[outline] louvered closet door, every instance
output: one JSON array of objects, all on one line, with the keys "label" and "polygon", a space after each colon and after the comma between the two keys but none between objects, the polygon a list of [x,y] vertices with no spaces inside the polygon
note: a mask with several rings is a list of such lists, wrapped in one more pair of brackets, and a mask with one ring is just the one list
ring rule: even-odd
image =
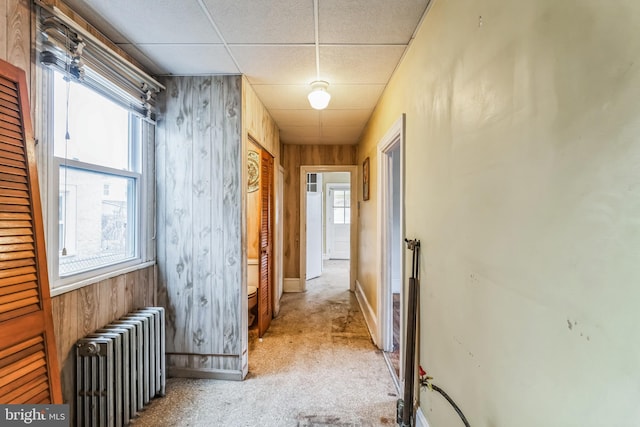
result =
[{"label": "louvered closet door", "polygon": [[56,355],[47,272],[42,218],[29,110],[25,74],[22,70],[0,60],[0,404],[21,403],[62,403],[59,373]]},{"label": "louvered closet door", "polygon": [[260,242],[259,268],[258,313],[258,329],[259,337],[262,337],[268,328],[272,317],[272,263],[271,259],[272,253],[272,244],[273,192],[272,178],[273,172],[273,157],[266,151],[262,149],[261,156],[260,191],[261,209]]}]

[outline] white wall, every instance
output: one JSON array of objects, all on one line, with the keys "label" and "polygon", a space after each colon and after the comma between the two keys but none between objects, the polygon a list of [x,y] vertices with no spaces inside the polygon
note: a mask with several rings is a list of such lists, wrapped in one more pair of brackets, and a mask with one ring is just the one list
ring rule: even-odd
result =
[{"label": "white wall", "polygon": [[[419,361],[462,408],[473,427],[623,427],[640,425],[640,285],[640,61],[640,3],[635,1],[599,2],[591,0],[483,1],[436,0],[402,63],[396,71],[368,125],[358,149],[359,163],[368,155],[371,159],[371,183],[376,183],[376,144],[399,115],[406,112],[406,235],[422,240]],[[361,204],[358,279],[369,299],[375,300],[376,191],[370,201]],[[422,390],[419,401],[431,427],[461,426],[456,414],[439,395]]]}]

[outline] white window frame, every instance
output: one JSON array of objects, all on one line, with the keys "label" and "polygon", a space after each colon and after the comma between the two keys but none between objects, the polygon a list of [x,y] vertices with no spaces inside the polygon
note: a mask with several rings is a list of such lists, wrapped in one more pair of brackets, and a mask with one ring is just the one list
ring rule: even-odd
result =
[{"label": "white window frame", "polygon": [[[346,209],[348,208],[350,213],[351,205],[342,207],[338,206],[334,206],[330,203],[327,202],[327,221],[331,220],[333,225],[350,225],[351,215],[346,216]],[[344,199],[350,202],[351,200],[350,193],[351,191],[350,184],[346,183],[331,183],[327,185],[327,195],[326,197],[327,201],[332,200],[335,204],[335,191],[349,192],[349,197]],[[344,212],[344,222],[340,223],[336,223],[335,220],[334,208],[341,208]],[[330,190],[334,192],[333,199],[330,194],[329,195]],[[345,221],[349,220],[349,222]]]},{"label": "white window frame", "polygon": [[[39,165],[39,174],[45,177],[42,193],[46,193],[42,205],[47,211],[45,218],[45,231],[47,239],[47,253],[51,295],[55,296],[113,277],[154,265],[156,260],[149,257],[155,252],[149,247],[149,224],[154,218],[149,218],[144,207],[153,197],[149,192],[148,180],[154,178],[148,175],[153,172],[147,168],[149,156],[146,131],[141,117],[139,123],[139,151],[130,153],[134,157],[133,162],[139,166],[139,172],[135,172],[106,167],[80,161],[67,159],[66,166],[87,171],[135,179],[133,198],[135,205],[133,214],[136,220],[136,229],[133,233],[134,257],[112,264],[76,273],[63,277],[59,276],[59,190],[59,169],[66,164],[65,160],[54,155],[53,125],[52,114],[54,110],[54,71],[43,67],[39,67],[42,77],[42,112],[44,123],[42,139],[44,146],[42,154],[47,159]],[[134,137],[130,134],[135,126],[131,124],[129,138]]]}]

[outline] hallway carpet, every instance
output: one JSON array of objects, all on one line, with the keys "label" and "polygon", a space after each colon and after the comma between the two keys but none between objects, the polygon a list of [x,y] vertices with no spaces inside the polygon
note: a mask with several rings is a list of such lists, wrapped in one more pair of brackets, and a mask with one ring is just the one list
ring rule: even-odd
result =
[{"label": "hallway carpet", "polygon": [[307,282],[307,292],[283,295],[280,313],[260,342],[254,327],[249,332],[249,374],[244,381],[168,379],[166,397],[154,400],[132,424],[136,427],[188,426],[311,427],[356,426],[395,426],[395,403],[398,397],[387,366],[381,352],[373,345],[355,297],[348,289],[348,261],[325,261],[323,276]]}]

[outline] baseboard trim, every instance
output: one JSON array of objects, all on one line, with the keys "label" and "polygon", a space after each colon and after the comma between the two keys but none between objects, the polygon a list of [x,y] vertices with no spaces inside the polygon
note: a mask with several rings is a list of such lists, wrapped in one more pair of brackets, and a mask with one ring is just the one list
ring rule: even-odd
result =
[{"label": "baseboard trim", "polygon": [[429,424],[420,407],[418,407],[416,411],[416,417],[415,415],[416,421],[416,427],[430,427]]},{"label": "baseboard trim", "polygon": [[243,375],[242,371],[223,370],[207,369],[176,368],[175,368],[168,368],[168,377],[208,379],[228,380],[239,381],[243,381]]},{"label": "baseboard trim", "polygon": [[304,288],[301,285],[301,279],[299,278],[284,278],[283,283],[283,292],[288,293],[304,292]]},{"label": "baseboard trim", "polygon": [[365,319],[365,322],[367,326],[372,339],[375,345],[379,347],[378,339],[379,335],[377,319],[372,308],[367,299],[360,283],[356,278],[356,284],[355,295]]}]

